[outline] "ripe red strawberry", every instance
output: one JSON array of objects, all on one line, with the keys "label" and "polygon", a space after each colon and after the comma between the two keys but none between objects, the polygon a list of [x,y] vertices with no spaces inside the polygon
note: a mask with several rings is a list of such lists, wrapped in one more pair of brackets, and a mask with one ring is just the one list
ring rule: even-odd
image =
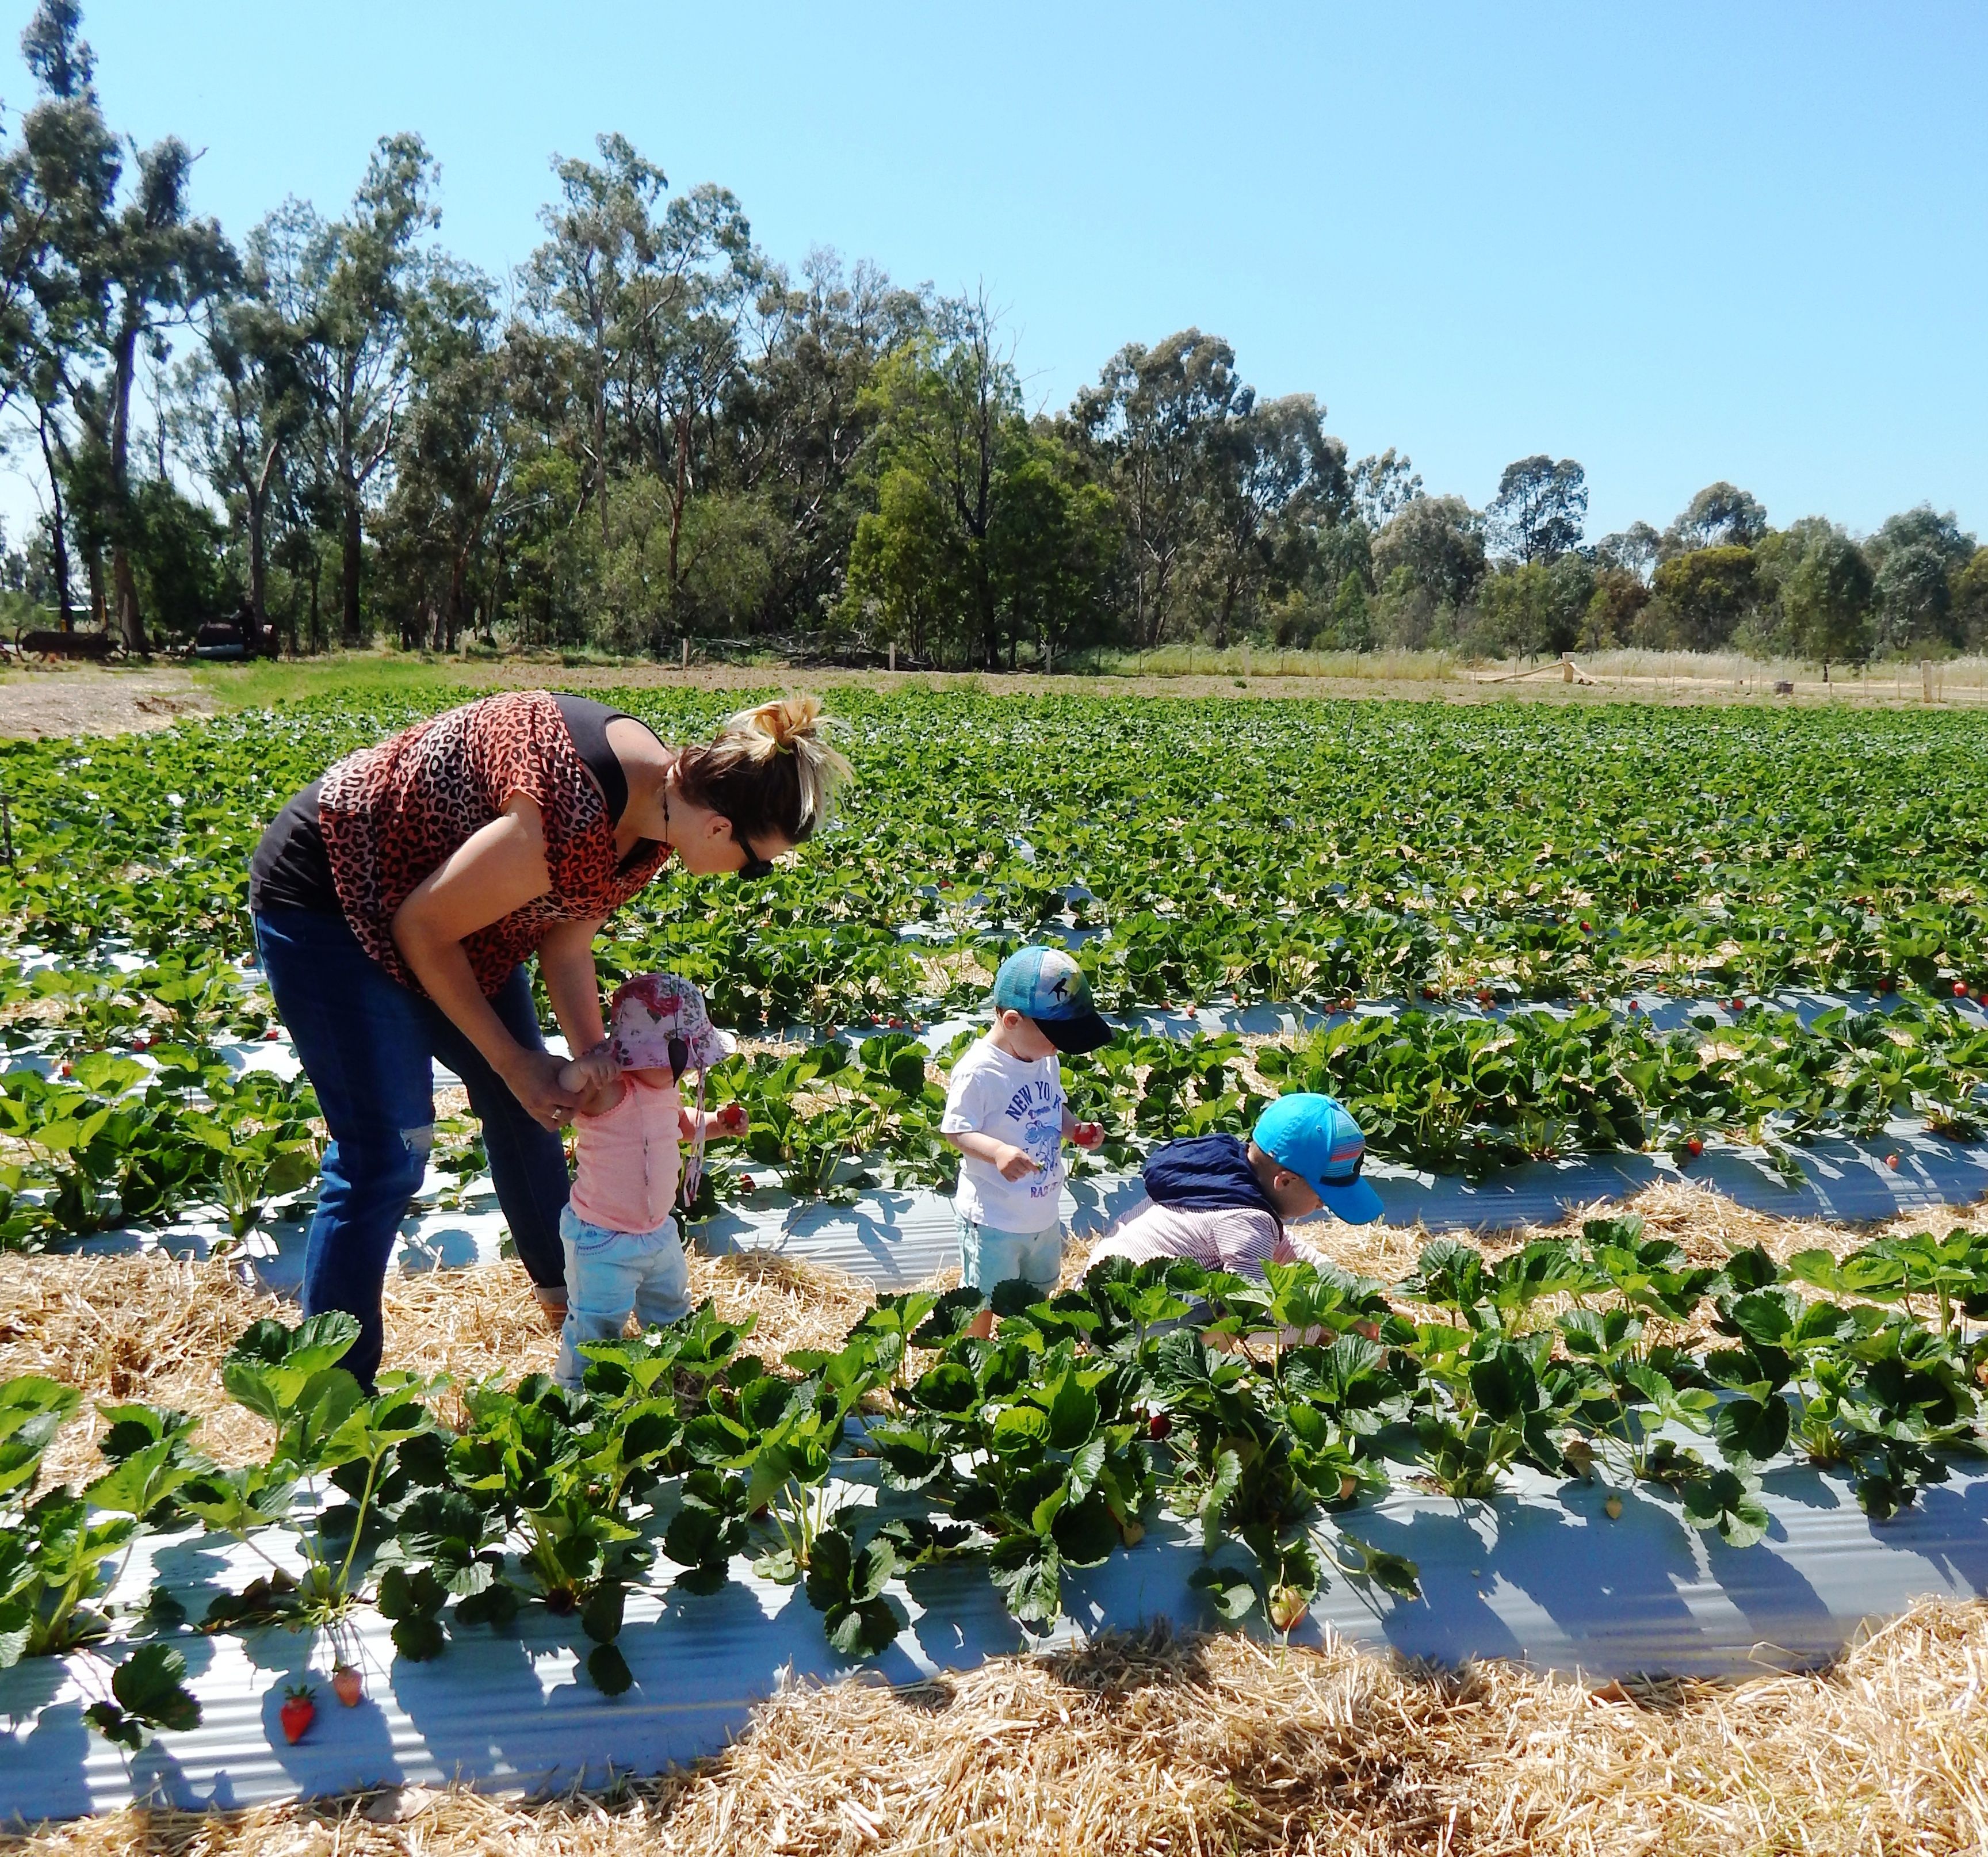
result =
[{"label": "ripe red strawberry", "polygon": [[743,1104],[735,1101],[725,1105],[718,1114],[716,1119],[718,1127],[726,1133],[734,1135],[742,1133],[748,1125],[748,1119]]},{"label": "ripe red strawberry", "polygon": [[1584,933],[1591,932],[1591,925],[1589,921],[1584,919],[1581,922],[1579,925],[1581,932]]},{"label": "ripe red strawberry", "polygon": [[363,1698],[363,1681],[359,1669],[348,1664],[340,1663],[333,1670],[331,1679],[333,1691],[340,1703],[348,1708],[356,1706]]},{"label": "ripe red strawberry", "polygon": [[1171,1432],[1172,1424],[1170,1415],[1164,1411],[1151,1414],[1149,1417],[1148,1428],[1150,1438],[1156,1441],[1165,1439]]},{"label": "ripe red strawberry", "polygon": [[749,1193],[756,1190],[753,1178],[749,1175],[741,1175],[739,1178],[739,1184],[742,1190]]},{"label": "ripe red strawberry", "polygon": [[1895,1153],[1887,1155],[1886,1164],[1888,1169],[1895,1171],[1898,1169],[1900,1162],[1898,1155]]},{"label": "ripe red strawberry", "polygon": [[266,1029],[263,1035],[265,1041],[276,1041],[281,1037],[280,1028],[272,1026]]},{"label": "ripe red strawberry", "polygon": [[299,1741],[315,1720],[314,1690],[311,1686],[300,1683],[289,1686],[286,1692],[286,1699],[279,1710],[279,1723],[287,1741],[292,1745]]},{"label": "ripe red strawberry", "polygon": [[1885,976],[1879,979],[1877,983],[1877,991],[1882,994],[1888,994],[1893,992],[1895,983],[1891,976]]},{"label": "ripe red strawberry", "polygon": [[1691,1159],[1696,1159],[1702,1155],[1704,1145],[1702,1140],[1695,1135],[1688,1139],[1685,1144],[1685,1152]]},{"label": "ripe red strawberry", "polygon": [[71,1077],[73,1074],[73,1067],[70,1062],[65,1060],[60,1067],[60,1075],[64,1077]]},{"label": "ripe red strawberry", "polygon": [[1964,981],[1957,980],[1953,983],[1952,990],[1953,996],[1957,998],[1964,998],[1969,996],[1969,988]]},{"label": "ripe red strawberry", "polygon": [[1100,1145],[1104,1138],[1104,1130],[1101,1124],[1092,1121],[1077,1123],[1073,1132],[1073,1139],[1080,1148],[1088,1149]]}]

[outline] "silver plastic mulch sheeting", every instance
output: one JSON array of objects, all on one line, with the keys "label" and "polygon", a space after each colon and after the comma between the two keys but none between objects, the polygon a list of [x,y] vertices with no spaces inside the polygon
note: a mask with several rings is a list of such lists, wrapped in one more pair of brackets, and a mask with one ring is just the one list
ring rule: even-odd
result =
[{"label": "silver plastic mulch sheeting", "polygon": [[[29,1821],[100,1811],[146,1798],[221,1807],[383,1784],[461,1780],[490,1788],[536,1790],[648,1772],[716,1751],[746,1726],[751,1706],[789,1678],[831,1678],[844,1672],[803,1591],[757,1581],[738,1562],[732,1583],[708,1598],[675,1591],[663,1561],[651,1587],[631,1594],[620,1642],[636,1683],[620,1699],[604,1698],[577,1669],[589,1646],[576,1622],[527,1608],[512,1629],[463,1630],[436,1661],[414,1664],[394,1656],[383,1620],[363,1614],[355,1632],[368,1696],[356,1710],[337,1706],[324,1681],[328,1648],[279,1629],[211,1639],[179,1633],[205,1713],[202,1725],[129,1755],[89,1732],[81,1711],[107,1692],[107,1664],[93,1658],[32,1661],[0,1676],[0,1819]],[[1871,1524],[1841,1481],[1792,1467],[1768,1474],[1769,1538],[1738,1551],[1689,1527],[1665,1493],[1628,1489],[1620,1519],[1607,1518],[1603,1487],[1516,1476],[1514,1495],[1470,1504],[1404,1490],[1340,1520],[1345,1535],[1409,1556],[1419,1567],[1422,1598],[1397,1600],[1357,1578],[1335,1574],[1294,1642],[1317,1643],[1328,1630],[1365,1646],[1449,1663],[1495,1656],[1598,1681],[1645,1673],[1734,1677],[1826,1663],[1871,1619],[1895,1615],[1920,1596],[1988,1597],[1988,1471],[1956,1474],[1893,1521]],[[874,1667],[889,1682],[908,1683],[1025,1648],[983,1568],[971,1564],[919,1573],[893,1588],[913,1624]],[[1099,1568],[1067,1576],[1060,1644],[1101,1629],[1215,1623],[1188,1581],[1203,1557],[1179,1526],[1168,1522]],[[160,1541],[127,1571],[123,1590],[134,1598],[157,1578],[195,1600],[199,1583],[245,1579],[259,1564],[243,1552],[187,1537]],[[286,1745],[276,1722],[285,1686],[309,1675],[318,1681],[319,1718],[301,1744]]]}]

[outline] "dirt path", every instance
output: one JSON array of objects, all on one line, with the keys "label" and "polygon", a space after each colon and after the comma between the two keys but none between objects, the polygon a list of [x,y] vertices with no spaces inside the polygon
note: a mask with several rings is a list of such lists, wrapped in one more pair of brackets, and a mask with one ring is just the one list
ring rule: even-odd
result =
[{"label": "dirt path", "polygon": [[211,713],[216,705],[184,671],[167,668],[115,670],[78,666],[19,671],[0,678],[0,737],[34,739],[88,734],[112,734],[164,728],[184,715]]}]

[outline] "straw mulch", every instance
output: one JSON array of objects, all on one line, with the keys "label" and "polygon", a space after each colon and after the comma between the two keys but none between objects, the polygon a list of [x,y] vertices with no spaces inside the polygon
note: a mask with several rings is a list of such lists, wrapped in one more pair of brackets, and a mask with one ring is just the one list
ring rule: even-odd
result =
[{"label": "straw mulch", "polygon": [[1083,1853],[1087,1857],[1224,1852],[1712,1857],[1739,1852],[1959,1853],[1988,1846],[1988,1606],[1925,1605],[1852,1654],[1834,1674],[1598,1693],[1490,1665],[1448,1676],[1403,1668],[1343,1647],[1289,1651],[1239,1637],[1114,1639],[1061,1656],[999,1660],[971,1673],[898,1692],[857,1683],[788,1689],[762,1706],[732,1750],[693,1771],[605,1793],[527,1803],[421,1788],[226,1815],[129,1811],[2,1842],[25,1857],[634,1857],[634,1853]]},{"label": "straw mulch", "polygon": [[[140,1401],[177,1408],[201,1417],[200,1446],[218,1461],[234,1464],[266,1455],[272,1437],[265,1423],[228,1401],[218,1367],[244,1328],[263,1315],[297,1320],[295,1304],[245,1284],[236,1267],[225,1258],[201,1262],[142,1253],[115,1256],[0,1256],[0,1378],[39,1372],[80,1388],[90,1396],[79,1417],[59,1435],[44,1462],[43,1483],[85,1481],[102,1466],[94,1452],[96,1401]],[[468,1383],[493,1374],[509,1379],[553,1366],[557,1348],[519,1264],[506,1261],[490,1267],[388,1277],[384,1298],[387,1364]],[[751,1348],[771,1358],[802,1347],[834,1346],[871,1301],[868,1287],[796,1260],[748,1255],[714,1259],[694,1255],[690,1261],[692,1294],[713,1298],[725,1317],[757,1317]]]}]

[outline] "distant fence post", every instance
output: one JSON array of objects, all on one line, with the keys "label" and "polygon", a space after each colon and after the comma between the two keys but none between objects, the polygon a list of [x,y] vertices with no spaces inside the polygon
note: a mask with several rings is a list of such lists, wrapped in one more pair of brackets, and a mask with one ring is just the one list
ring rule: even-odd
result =
[{"label": "distant fence post", "polygon": [[1933,700],[1932,665],[1929,660],[1922,659],[1920,662],[1922,685],[1922,702],[1929,705]]},{"label": "distant fence post", "polygon": [[681,668],[686,674],[689,667],[690,653],[690,642],[686,634],[681,641]]},{"label": "distant fence post", "polygon": [[888,647],[888,668],[891,672],[894,673],[896,669],[896,645],[894,641]]}]

